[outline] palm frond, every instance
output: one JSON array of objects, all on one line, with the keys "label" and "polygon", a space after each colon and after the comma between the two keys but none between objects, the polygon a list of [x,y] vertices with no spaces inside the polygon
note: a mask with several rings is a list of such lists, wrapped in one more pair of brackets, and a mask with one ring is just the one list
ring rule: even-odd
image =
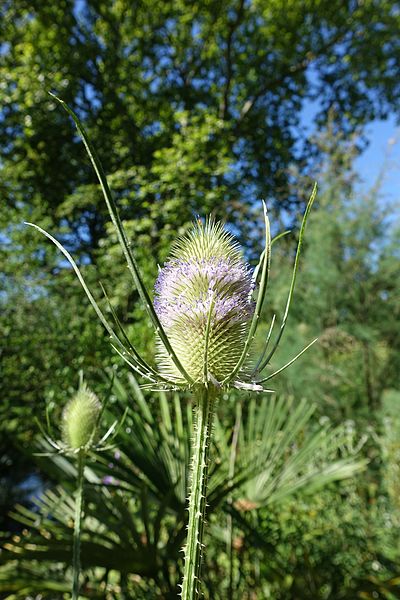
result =
[{"label": "palm frond", "polygon": [[[126,411],[126,418],[116,440],[117,448],[95,455],[85,470],[87,500],[82,533],[83,596],[90,598],[103,597],[96,594],[107,581],[107,573],[111,570],[123,577],[138,576],[146,583],[157,581],[154,585],[173,589],[179,579],[182,562],[181,550],[186,534],[188,480],[192,422],[192,406],[177,395],[161,392],[153,396],[142,391],[131,373],[124,381],[113,375],[113,391],[103,415],[104,422],[111,424]],[[258,508],[283,501],[295,494],[311,492],[330,482],[351,476],[364,466],[353,451],[348,451],[348,434],[344,429],[331,427],[329,423],[315,424],[314,407],[305,400],[300,402],[268,396],[261,396],[243,405],[240,423],[237,428],[235,470],[230,469],[231,449],[231,429],[216,419],[209,482],[209,517],[220,520],[221,511],[232,516],[234,526],[239,527],[252,543],[259,543],[255,538]],[[0,589],[17,600],[39,592],[49,599],[69,586],[74,506],[73,494],[76,466],[71,458],[58,454],[38,458],[43,469],[63,484],[44,492],[34,508],[16,506],[12,516],[23,526],[23,535],[8,538],[0,555]],[[28,574],[35,563],[40,565],[30,587]],[[12,578],[10,568],[18,558],[18,577]],[[39,448],[49,450],[45,440]],[[249,511],[253,518],[248,522]]]},{"label": "palm frond", "polygon": [[[287,398],[264,397],[261,401],[252,398],[247,407],[247,416],[243,418],[242,425],[239,435],[235,474],[229,487],[235,491],[235,498],[245,506],[256,508],[280,501],[300,491],[310,493],[331,482],[350,477],[365,467],[365,461],[356,459],[353,454],[343,452],[346,433],[343,427],[332,428],[328,421],[311,428],[311,418],[316,408],[305,399],[297,403]],[[221,473],[218,478],[210,481],[210,504],[220,502],[224,497],[225,474]],[[218,423],[215,430],[221,462],[228,464],[229,460],[230,444],[225,435],[221,435],[222,428]]]}]

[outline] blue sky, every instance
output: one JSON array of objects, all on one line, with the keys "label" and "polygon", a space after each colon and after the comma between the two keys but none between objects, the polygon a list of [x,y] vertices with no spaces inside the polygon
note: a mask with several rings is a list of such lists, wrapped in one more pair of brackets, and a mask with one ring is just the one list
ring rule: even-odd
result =
[{"label": "blue sky", "polygon": [[386,173],[382,188],[382,194],[383,198],[389,201],[398,201],[400,198],[400,129],[396,124],[396,118],[393,116],[385,121],[375,121],[368,125],[366,129],[369,146],[360,157],[356,160],[356,169],[366,188],[371,187],[374,183],[385,163],[387,163]]},{"label": "blue sky", "polygon": [[[355,162],[355,168],[361,181],[361,188],[367,190],[375,184],[385,166],[385,175],[381,189],[381,199],[389,203],[395,202],[399,203],[400,197],[400,127],[396,121],[396,116],[393,112],[387,120],[375,120],[366,126],[365,131],[368,144],[365,150]],[[314,118],[321,108],[318,96],[319,76],[317,70],[311,65],[307,73],[310,86],[316,97],[312,100],[306,100],[301,113],[301,122],[306,134],[310,135],[315,129]]]}]

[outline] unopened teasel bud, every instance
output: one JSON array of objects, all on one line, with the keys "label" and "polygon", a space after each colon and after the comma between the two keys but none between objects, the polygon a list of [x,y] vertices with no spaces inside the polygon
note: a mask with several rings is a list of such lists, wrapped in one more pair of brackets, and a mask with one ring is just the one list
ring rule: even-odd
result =
[{"label": "unopened teasel bud", "polygon": [[93,439],[101,409],[101,405],[96,395],[89,389],[85,383],[82,383],[79,389],[75,395],[67,404],[64,409],[62,419],[62,429],[64,442],[73,450],[78,450],[88,446]]}]

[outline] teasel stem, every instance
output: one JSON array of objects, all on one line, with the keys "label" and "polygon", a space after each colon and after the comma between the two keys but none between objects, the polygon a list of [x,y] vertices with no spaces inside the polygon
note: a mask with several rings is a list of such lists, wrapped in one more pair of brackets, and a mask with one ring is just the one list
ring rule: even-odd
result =
[{"label": "teasel stem", "polygon": [[80,548],[81,528],[83,501],[84,471],[85,454],[83,449],[81,449],[78,454],[78,467],[77,486],[75,506],[74,531],[73,542],[73,575],[72,600],[78,600],[79,596],[79,581],[81,565],[80,564]]},{"label": "teasel stem", "polygon": [[203,544],[203,536],[206,507],[206,497],[210,441],[215,400],[215,389],[205,385],[199,392],[199,396],[195,408],[195,420],[191,472],[191,487],[189,499],[189,518],[187,542],[185,552],[184,572],[181,596],[183,600],[193,600],[200,597],[200,581]]},{"label": "teasel stem", "polygon": [[[239,401],[236,406],[236,417],[233,431],[229,464],[229,482],[231,486],[235,472],[235,465],[237,454],[237,450],[239,438],[239,433],[241,425],[242,409],[241,404]],[[228,540],[227,543],[227,551],[229,559],[229,574],[228,597],[229,600],[233,600],[234,594],[234,558],[233,535],[233,521],[232,514],[228,512],[227,519]],[[227,500],[229,506],[232,507],[233,501],[232,495],[230,493]]]}]

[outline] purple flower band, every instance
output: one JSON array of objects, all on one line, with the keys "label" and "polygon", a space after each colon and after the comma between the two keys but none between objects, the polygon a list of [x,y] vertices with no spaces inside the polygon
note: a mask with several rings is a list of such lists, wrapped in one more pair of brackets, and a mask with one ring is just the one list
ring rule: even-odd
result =
[{"label": "purple flower band", "polygon": [[211,303],[213,303],[212,318],[214,324],[223,321],[225,325],[247,322],[254,310],[254,302],[250,299],[254,288],[249,268],[243,263],[225,258],[216,258],[212,257],[207,259],[193,259],[185,261],[176,259],[169,261],[159,273],[155,286],[155,296],[154,307],[164,327],[172,327],[177,320],[187,319],[204,323],[208,319]]}]

